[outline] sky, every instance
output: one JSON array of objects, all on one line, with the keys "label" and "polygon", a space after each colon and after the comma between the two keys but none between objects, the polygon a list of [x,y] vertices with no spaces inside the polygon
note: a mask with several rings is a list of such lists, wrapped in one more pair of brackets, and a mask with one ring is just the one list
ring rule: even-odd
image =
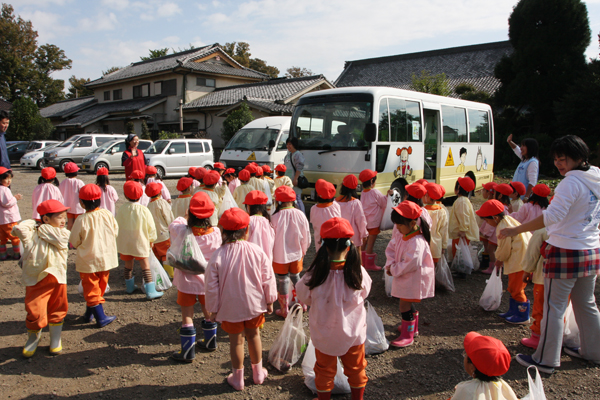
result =
[{"label": "sky", "polygon": [[[261,0],[241,1],[197,0],[193,1],[157,0],[5,0],[13,5],[16,14],[32,22],[39,35],[38,44],[50,43],[59,46],[73,62],[72,69],[54,73],[53,78],[66,80],[70,77],[97,79],[111,66],[123,67],[147,55],[149,49],[168,48],[175,50],[212,44],[243,41],[249,43],[251,55],[277,67],[283,77],[287,68],[294,66],[307,68],[316,74],[322,74],[333,83],[343,70],[346,61],[508,40],[508,18],[517,0],[419,0]],[[586,0],[593,39],[586,53],[589,58],[598,58],[598,35],[600,31],[600,0]]]}]

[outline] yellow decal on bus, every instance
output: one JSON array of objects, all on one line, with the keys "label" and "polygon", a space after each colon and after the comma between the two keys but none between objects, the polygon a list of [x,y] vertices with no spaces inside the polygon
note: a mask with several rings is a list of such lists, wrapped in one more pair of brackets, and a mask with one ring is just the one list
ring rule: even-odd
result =
[{"label": "yellow decal on bus", "polygon": [[249,161],[256,161],[255,151],[254,153],[253,151],[247,159]]},{"label": "yellow decal on bus", "polygon": [[451,149],[450,147],[449,150],[447,158],[445,164],[445,166],[453,166],[455,165]]}]

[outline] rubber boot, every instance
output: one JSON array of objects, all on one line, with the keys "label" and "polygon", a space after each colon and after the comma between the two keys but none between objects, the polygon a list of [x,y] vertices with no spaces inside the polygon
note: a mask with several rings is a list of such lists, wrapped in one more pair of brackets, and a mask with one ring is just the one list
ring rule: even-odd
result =
[{"label": "rubber boot", "polygon": [[51,355],[59,355],[62,351],[61,334],[63,326],[63,322],[61,322],[56,324],[52,323],[49,324],[50,342],[49,351]]},{"label": "rubber boot", "polygon": [[[414,334],[415,337],[419,335],[418,324],[419,326],[419,311],[414,311],[413,314],[414,319],[415,323],[415,327]],[[402,324],[400,324],[397,329],[400,333],[402,329]]]},{"label": "rubber boot", "polygon": [[156,291],[155,282],[148,282],[150,283],[145,283],[144,286],[146,292],[146,296],[148,300],[151,300],[162,297],[164,293]]},{"label": "rubber boot", "polygon": [[414,335],[415,321],[408,321],[402,320],[402,326],[401,335],[397,338],[394,341],[390,342],[390,346],[402,348],[403,347],[411,346],[414,342]]},{"label": "rubber boot", "polygon": [[134,280],[135,279],[133,276],[129,279],[127,279],[125,280],[126,284],[126,292],[127,294],[131,294],[136,290],[138,289],[137,285],[135,285]]},{"label": "rubber boot", "polygon": [[6,245],[0,245],[0,260],[4,261],[5,260],[7,259],[7,252]]},{"label": "rubber boot", "polygon": [[515,314],[516,312],[516,307],[517,305],[515,300],[511,297],[509,299],[509,309],[508,311],[497,315],[502,318],[507,318]]},{"label": "rubber boot", "polygon": [[232,373],[227,377],[227,381],[229,385],[233,387],[236,390],[240,391],[244,389],[244,368],[240,368],[242,369],[232,369]]},{"label": "rubber boot", "polygon": [[86,306],[86,311],[83,317],[84,318],[84,322],[88,323],[92,321],[94,319],[94,315],[92,311],[92,308],[88,306]]},{"label": "rubber boot", "polygon": [[361,387],[363,388],[351,388],[351,400],[363,400],[364,396],[365,387]]},{"label": "rubber boot", "polygon": [[490,274],[494,271],[495,263],[490,262],[490,259],[489,254],[485,253],[482,254],[482,259],[480,267],[480,271],[485,274]]},{"label": "rubber boot", "polygon": [[286,318],[288,314],[289,300],[289,294],[283,295],[280,294],[278,297],[278,301],[281,309],[275,310],[275,314],[283,318]]},{"label": "rubber boot", "polygon": [[217,348],[217,324],[218,323],[204,320],[201,323],[204,339],[198,342],[198,346],[203,349],[207,351],[215,351]]},{"label": "rubber boot", "polygon": [[20,249],[17,245],[17,247],[13,247],[13,257],[12,255],[13,260],[19,260],[21,257]]},{"label": "rubber boot", "polygon": [[180,362],[192,363],[195,358],[196,333],[196,329],[193,327],[183,327],[179,329],[181,344],[181,350],[172,354],[172,358]]},{"label": "rubber boot", "polygon": [[323,392],[317,391],[317,399],[320,400],[330,400],[331,398],[331,391],[325,391]]},{"label": "rubber boot", "polygon": [[521,344],[525,346],[533,349],[537,349],[540,339],[540,335],[532,332],[531,337],[521,339]]},{"label": "rubber boot", "polygon": [[103,304],[99,304],[93,307],[90,307],[93,315],[96,320],[96,324],[97,328],[101,328],[109,324],[115,320],[116,320],[116,316],[106,316],[103,309]]},{"label": "rubber boot", "polygon": [[364,267],[366,270],[373,271],[379,271],[383,268],[377,266],[376,263],[377,254],[372,253],[374,254],[366,254],[366,260],[364,263]]},{"label": "rubber boot", "polygon": [[506,318],[506,321],[512,324],[528,324],[530,321],[530,301],[528,300],[525,302],[516,302],[516,313]]},{"label": "rubber boot", "polygon": [[163,267],[172,281],[173,277],[174,279],[174,268],[171,266],[165,263],[164,265],[163,263]]},{"label": "rubber boot", "polygon": [[366,251],[361,251],[361,257],[362,265],[364,266],[366,262]]},{"label": "rubber boot", "polygon": [[259,385],[263,383],[266,378],[267,378],[268,374],[267,370],[263,367],[262,360],[256,364],[252,364],[253,380],[255,384]]},{"label": "rubber boot", "polygon": [[22,353],[24,357],[29,358],[34,355],[39,343],[41,336],[41,329],[39,330],[28,330],[28,339],[23,349],[23,353]]}]

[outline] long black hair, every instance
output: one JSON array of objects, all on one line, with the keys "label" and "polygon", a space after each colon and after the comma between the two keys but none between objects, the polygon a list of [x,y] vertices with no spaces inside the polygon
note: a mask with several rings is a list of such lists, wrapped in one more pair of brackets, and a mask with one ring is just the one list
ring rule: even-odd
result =
[{"label": "long black hair", "polygon": [[458,195],[466,197],[468,197],[469,193],[461,186],[458,180],[457,179],[455,186],[455,191],[458,190]]},{"label": "long black hair", "polygon": [[106,175],[98,175],[96,179],[96,185],[97,185],[104,191],[106,191],[106,187],[110,185],[109,177]]},{"label": "long black hair", "polygon": [[543,197],[538,195],[534,193],[532,193],[532,194],[529,198],[528,202],[530,203],[539,205],[542,209],[546,209],[549,205],[549,201],[547,197]]},{"label": "long black hair", "polygon": [[422,198],[420,199],[417,198],[409,194],[408,193],[406,200],[410,201],[420,206],[421,207],[423,207],[423,202]]},{"label": "long black hair", "polygon": [[349,201],[351,201],[353,197],[354,198],[358,199],[358,195],[356,189],[351,189],[342,184],[340,189],[340,193],[342,197],[342,200]]},{"label": "long black hair", "polygon": [[[394,224],[399,224],[409,226],[411,222],[416,220],[409,219],[403,216],[393,209],[392,211],[391,219]],[[431,240],[431,235],[429,226],[427,222],[422,218],[421,219],[420,230],[429,245]]]},{"label": "long black hair", "polygon": [[[346,285],[352,289],[356,290],[360,290],[362,286],[362,279],[360,257],[357,249],[351,241],[351,239],[343,238],[338,239],[323,239],[323,244],[317,253],[316,257],[307,271],[313,273],[306,284],[311,290],[323,284],[329,275],[331,261],[329,255],[330,252],[340,252],[349,247],[349,250],[347,254],[343,271]],[[350,240],[350,246],[346,244]]]},{"label": "long black hair", "polygon": [[231,242],[237,241],[243,239],[245,235],[248,228],[249,227],[246,227],[241,229],[233,231],[231,230],[227,230],[223,229],[222,234],[222,246],[223,246]]},{"label": "long black hair", "polygon": [[188,218],[187,222],[189,227],[194,227],[206,229],[210,228],[212,226],[210,222],[210,218],[203,218],[203,219],[198,217],[191,212],[191,210],[188,210]]},{"label": "long black hair", "polygon": [[[282,205],[284,202],[279,202],[278,200],[277,203],[276,209],[273,213],[273,215],[277,213],[282,209]],[[286,203],[292,203],[293,208],[298,208],[296,202],[294,201],[292,202],[285,202]]]},{"label": "long black hair", "polygon": [[522,140],[521,145],[521,146],[525,146],[527,149],[527,154],[526,158],[523,158],[523,161],[533,158],[539,159],[539,146],[538,141],[532,138],[527,138]]},{"label": "long black hair", "polygon": [[59,187],[59,182],[58,178],[49,179],[47,180],[40,176],[38,179],[38,185],[44,183],[51,183],[55,185],[57,187]]},{"label": "long black hair", "polygon": [[[476,188],[476,184],[477,182],[476,177],[473,171],[468,171],[465,173],[465,177],[468,177],[472,179],[475,185],[474,184],[474,188]],[[475,189],[469,193],[471,196],[475,196]]]},{"label": "long black hair", "polygon": [[249,215],[251,216],[259,214],[266,218],[269,222],[270,225],[271,223],[271,217],[267,209],[267,205],[265,204],[256,204],[254,205],[247,205]]},{"label": "long black hair", "polygon": [[494,197],[494,198],[502,203],[507,206],[511,204],[511,200],[509,196],[510,195],[505,195],[501,193],[496,191]]}]

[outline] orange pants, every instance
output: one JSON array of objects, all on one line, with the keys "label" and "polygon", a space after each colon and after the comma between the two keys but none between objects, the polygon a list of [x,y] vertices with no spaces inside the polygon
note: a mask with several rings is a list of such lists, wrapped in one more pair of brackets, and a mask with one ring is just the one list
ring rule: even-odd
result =
[{"label": "orange pants", "polygon": [[264,324],[265,320],[264,314],[260,314],[260,315],[256,317],[246,321],[232,323],[232,322],[223,321],[221,324],[221,328],[228,334],[238,334],[243,332],[246,328],[251,329],[255,329],[259,327]]},{"label": "orange pants", "polygon": [[[361,388],[366,386],[368,379],[365,371],[367,364],[365,357],[365,353],[364,344],[351,347],[346,354],[340,357],[342,363],[344,367],[344,374],[348,377],[348,381],[351,388]],[[314,367],[315,375],[315,383],[316,387],[319,392],[328,392],[332,390],[334,386],[334,379],[337,372],[337,357],[324,354],[315,348],[316,358],[316,362]]]},{"label": "orange pants", "polygon": [[527,298],[525,295],[524,290],[527,284],[522,281],[524,271],[521,271],[509,274],[508,275],[508,285],[507,290],[510,294],[513,299],[518,302],[526,302]]},{"label": "orange pants", "polygon": [[[460,238],[456,239],[452,239],[452,253],[453,257],[455,256],[457,248]],[[465,237],[466,238],[464,238],[468,246],[470,244],[470,240]]]},{"label": "orange pants", "polygon": [[171,245],[170,239],[167,240],[159,243],[154,243],[154,245],[152,248],[154,254],[159,261],[165,261],[167,252]]},{"label": "orange pants", "polygon": [[58,283],[57,279],[53,275],[49,274],[35,285],[26,287],[25,302],[25,306],[27,314],[26,321],[26,327],[30,330],[38,330],[44,328],[50,323],[58,323],[62,322],[66,315],[68,310],[67,291],[67,285]]},{"label": "orange pants", "polygon": [[177,304],[183,307],[187,307],[194,306],[197,302],[204,306],[205,304],[205,295],[200,295],[184,293],[185,292],[177,291]]},{"label": "orange pants", "polygon": [[295,274],[302,272],[303,266],[303,257],[300,260],[289,263],[283,264],[274,262],[272,263],[275,274],[279,274],[284,275],[288,273]]},{"label": "orange pants", "polygon": [[83,294],[88,307],[93,307],[105,303],[105,299],[103,298],[109,279],[109,271],[100,271],[102,272],[90,273],[80,273],[83,289]]},{"label": "orange pants", "polygon": [[0,245],[5,245],[9,240],[14,248],[18,247],[21,239],[11,234],[12,228],[18,224],[18,222],[14,222],[12,223],[0,225]]},{"label": "orange pants", "polygon": [[530,328],[533,333],[540,335],[540,326],[543,315],[544,299],[544,285],[538,284],[534,284],[533,291],[534,298],[534,302],[532,310],[532,317],[534,321]]}]

